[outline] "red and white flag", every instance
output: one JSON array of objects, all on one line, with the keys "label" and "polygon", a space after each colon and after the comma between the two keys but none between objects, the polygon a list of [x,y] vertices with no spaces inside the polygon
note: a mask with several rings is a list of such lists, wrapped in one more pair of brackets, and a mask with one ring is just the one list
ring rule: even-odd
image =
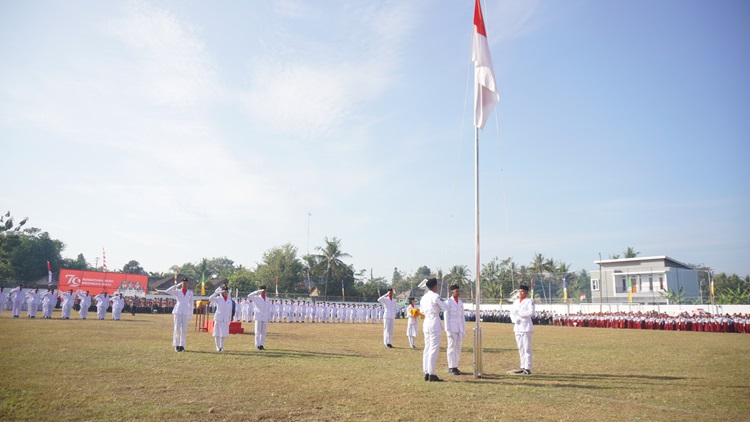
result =
[{"label": "red and white flag", "polygon": [[107,272],[106,255],[104,248],[103,249],[103,254],[102,258],[103,264],[103,271],[106,272]]},{"label": "red and white flag", "polygon": [[585,293],[581,293],[580,298],[581,302],[582,301],[586,299],[586,295]]},{"label": "red and white flag", "polygon": [[51,286],[52,284],[52,274],[50,261],[47,261],[48,273],[48,286]]},{"label": "red and white flag", "polygon": [[278,284],[278,277],[276,277],[275,295],[277,297],[279,297]]},{"label": "red and white flag", "polygon": [[495,106],[499,100],[499,95],[494,75],[494,70],[491,59],[490,50],[481,9],[480,0],[476,0],[474,19],[474,30],[472,40],[471,60],[475,63],[475,93],[474,116],[474,126],[479,129],[483,128]]}]

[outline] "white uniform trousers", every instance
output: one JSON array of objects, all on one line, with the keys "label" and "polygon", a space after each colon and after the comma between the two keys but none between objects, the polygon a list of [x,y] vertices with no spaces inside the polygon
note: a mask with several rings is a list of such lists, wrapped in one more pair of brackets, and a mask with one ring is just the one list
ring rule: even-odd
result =
[{"label": "white uniform trousers", "polygon": [[389,319],[384,319],[384,344],[391,344],[391,342],[393,337],[394,325],[394,321],[396,321],[392,318],[387,318]]},{"label": "white uniform trousers", "polygon": [[69,319],[70,317],[71,312],[72,308],[72,303],[68,304],[70,305],[63,305],[62,308],[62,317],[65,319]]},{"label": "white uniform trousers", "polygon": [[173,314],[174,320],[173,347],[184,347],[186,339],[186,334],[189,321],[192,315]]},{"label": "white uniform trousers", "polygon": [[255,338],[255,347],[264,346],[265,341],[268,323],[268,321],[260,321],[256,320],[254,324]]},{"label": "white uniform trousers", "polygon": [[463,334],[457,332],[446,332],[448,341],[447,350],[447,359],[449,368],[458,368],[462,347]]},{"label": "white uniform trousers", "polygon": [[437,358],[439,351],[442,334],[442,330],[436,330],[434,331],[424,332],[425,340],[425,345],[423,353],[423,373],[431,375],[435,375],[435,370]]},{"label": "white uniform trousers", "polygon": [[46,303],[48,304],[43,304],[43,317],[48,318],[50,318],[52,314],[54,305],[51,303]]},{"label": "white uniform trousers", "polygon": [[416,319],[410,318],[409,318],[407,323],[407,327],[406,334],[408,338],[410,346],[413,347],[415,346],[414,341],[415,337],[417,336],[417,332],[418,328]]},{"label": "white uniform trousers", "polygon": [[532,367],[532,357],[531,340],[532,332],[516,332],[515,335],[520,357],[520,365],[522,369],[526,369],[531,371]]}]

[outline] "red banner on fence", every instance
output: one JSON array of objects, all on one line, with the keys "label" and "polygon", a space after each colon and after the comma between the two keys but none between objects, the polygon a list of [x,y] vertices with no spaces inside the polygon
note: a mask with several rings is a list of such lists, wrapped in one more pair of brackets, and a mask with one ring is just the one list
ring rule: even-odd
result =
[{"label": "red banner on fence", "polygon": [[148,279],[147,275],[142,275],[108,272],[101,272],[61,269],[58,281],[58,290],[65,291],[72,289],[74,293],[79,293],[85,291],[89,291],[91,296],[106,291],[109,295],[121,293],[125,296],[142,296],[146,294]]}]

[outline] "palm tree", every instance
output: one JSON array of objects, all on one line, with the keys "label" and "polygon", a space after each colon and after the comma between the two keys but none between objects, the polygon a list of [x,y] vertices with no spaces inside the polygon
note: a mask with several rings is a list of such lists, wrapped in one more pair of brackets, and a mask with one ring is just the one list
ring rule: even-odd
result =
[{"label": "palm tree", "polygon": [[624,258],[636,258],[640,253],[641,252],[636,252],[633,247],[627,247],[627,248],[624,253]]},{"label": "palm tree", "polygon": [[471,274],[466,265],[455,265],[449,269],[449,273],[445,275],[444,280],[451,284],[457,284],[463,288],[464,286],[468,286],[471,281],[470,274]]},{"label": "palm tree", "polygon": [[323,247],[316,247],[316,250],[321,253],[316,255],[319,265],[326,264],[326,273],[324,294],[327,299],[327,285],[332,271],[337,272],[342,269],[346,269],[347,267],[342,260],[342,258],[350,258],[350,255],[341,251],[341,240],[334,236],[330,241],[327,237],[324,238],[325,246]]}]

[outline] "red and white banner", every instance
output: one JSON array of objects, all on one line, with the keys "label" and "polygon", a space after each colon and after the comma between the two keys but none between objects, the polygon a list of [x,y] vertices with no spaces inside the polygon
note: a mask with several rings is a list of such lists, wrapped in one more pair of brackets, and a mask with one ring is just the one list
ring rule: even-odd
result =
[{"label": "red and white banner", "polygon": [[148,276],[142,275],[120,273],[87,271],[66,269],[61,269],[58,281],[58,290],[65,291],[72,289],[74,293],[79,293],[85,291],[89,291],[90,295],[95,295],[105,291],[110,295],[114,294],[121,293],[125,296],[144,296],[147,290]]}]

